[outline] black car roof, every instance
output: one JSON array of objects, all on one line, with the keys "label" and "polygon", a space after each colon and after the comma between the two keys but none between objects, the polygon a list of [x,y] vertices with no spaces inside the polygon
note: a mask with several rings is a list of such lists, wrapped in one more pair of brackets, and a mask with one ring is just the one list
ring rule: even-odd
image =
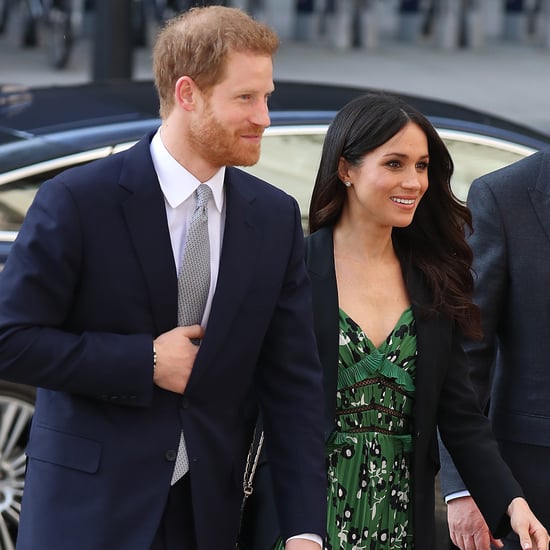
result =
[{"label": "black car roof", "polygon": [[[0,129],[7,133],[16,133],[21,137],[28,135],[42,135],[76,128],[158,117],[159,104],[154,84],[149,81],[115,81],[113,82],[85,84],[81,85],[41,87],[26,89],[9,89],[5,91],[0,90]],[[6,101],[6,96],[12,99]]]},{"label": "black car roof", "polygon": [[550,143],[550,135],[525,125],[485,112],[455,103],[431,98],[380,89],[322,84],[293,82],[278,82],[274,93],[270,101],[270,109],[282,111],[293,110],[316,111],[337,110],[359,95],[372,91],[384,92],[399,96],[432,120],[436,120],[441,124],[445,121],[453,121],[452,127],[464,125],[464,128],[488,126],[513,134],[519,134],[539,142],[539,146],[544,143]]},{"label": "black car roof", "polygon": [[[118,81],[77,85],[32,88],[0,87],[0,171],[21,167],[35,156],[32,151],[40,151],[44,160],[90,148],[138,139],[145,133],[158,125],[158,98],[153,81]],[[366,88],[300,82],[277,81],[275,90],[269,102],[273,126],[284,124],[327,124],[338,110],[350,100],[370,90]],[[475,132],[512,141],[520,144],[537,148],[550,144],[550,136],[531,128],[487,113],[449,102],[405,94],[396,94],[428,116],[437,127]]]}]

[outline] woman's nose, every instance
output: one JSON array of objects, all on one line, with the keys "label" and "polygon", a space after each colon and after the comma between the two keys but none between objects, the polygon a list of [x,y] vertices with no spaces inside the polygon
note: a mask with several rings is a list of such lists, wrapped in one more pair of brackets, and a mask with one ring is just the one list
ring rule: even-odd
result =
[{"label": "woman's nose", "polygon": [[414,167],[413,169],[409,170],[403,180],[402,185],[407,188],[412,189],[421,188],[422,186],[423,180],[426,176],[424,174],[420,174]]}]

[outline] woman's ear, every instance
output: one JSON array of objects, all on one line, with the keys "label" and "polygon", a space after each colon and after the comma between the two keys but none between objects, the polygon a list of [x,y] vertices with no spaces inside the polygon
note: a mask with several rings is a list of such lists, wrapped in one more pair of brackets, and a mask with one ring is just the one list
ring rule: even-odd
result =
[{"label": "woman's ear", "polygon": [[340,157],[338,164],[338,175],[339,179],[343,182],[349,181],[350,179],[350,164],[344,157]]}]

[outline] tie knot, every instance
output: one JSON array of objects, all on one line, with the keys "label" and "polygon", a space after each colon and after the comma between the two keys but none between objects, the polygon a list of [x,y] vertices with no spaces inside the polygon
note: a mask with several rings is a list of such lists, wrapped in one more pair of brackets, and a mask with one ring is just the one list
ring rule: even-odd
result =
[{"label": "tie knot", "polygon": [[196,191],[197,196],[197,200],[196,207],[199,208],[205,208],[209,200],[212,195],[212,191],[210,187],[205,184],[200,184]]}]

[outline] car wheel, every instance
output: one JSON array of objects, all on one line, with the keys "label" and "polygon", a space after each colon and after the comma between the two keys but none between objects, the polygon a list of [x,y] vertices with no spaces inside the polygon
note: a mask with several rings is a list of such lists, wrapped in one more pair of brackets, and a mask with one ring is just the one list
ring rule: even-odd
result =
[{"label": "car wheel", "polygon": [[35,390],[31,387],[0,381],[0,548],[7,550],[14,550],[18,527],[24,486],[26,461],[25,450],[28,439],[30,424],[34,409]]}]

